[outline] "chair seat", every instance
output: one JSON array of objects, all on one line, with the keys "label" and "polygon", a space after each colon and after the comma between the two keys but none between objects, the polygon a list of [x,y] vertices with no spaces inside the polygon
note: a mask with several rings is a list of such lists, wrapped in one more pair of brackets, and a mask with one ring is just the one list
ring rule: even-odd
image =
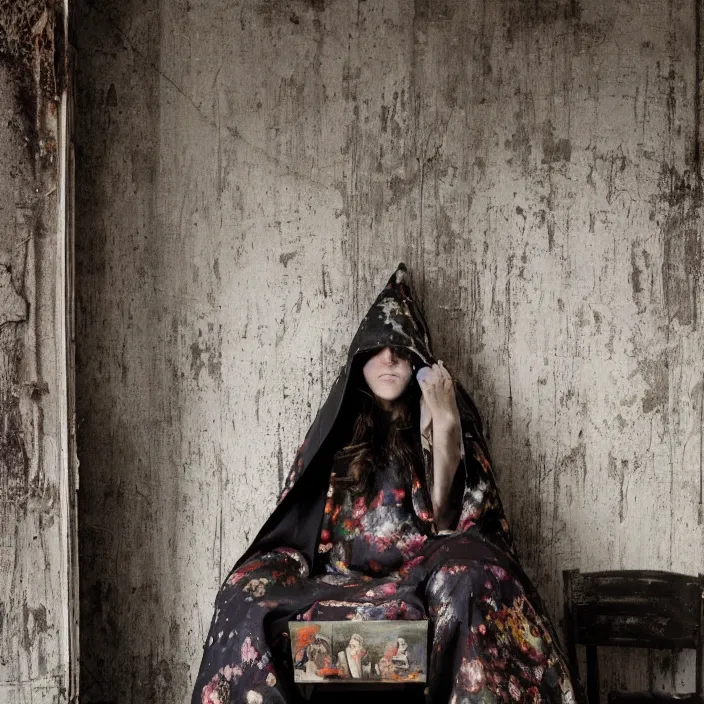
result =
[{"label": "chair seat", "polygon": [[704,704],[704,700],[698,695],[694,693],[675,694],[661,693],[635,692],[625,692],[613,691],[608,694],[608,704]]}]

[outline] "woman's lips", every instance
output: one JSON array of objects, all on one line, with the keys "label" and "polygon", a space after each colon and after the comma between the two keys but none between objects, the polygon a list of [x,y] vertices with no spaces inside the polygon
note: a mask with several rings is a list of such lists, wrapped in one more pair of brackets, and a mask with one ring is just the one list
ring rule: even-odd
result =
[{"label": "woman's lips", "polygon": [[387,381],[398,378],[397,377],[397,376],[393,374],[386,373],[379,376],[379,379]]}]

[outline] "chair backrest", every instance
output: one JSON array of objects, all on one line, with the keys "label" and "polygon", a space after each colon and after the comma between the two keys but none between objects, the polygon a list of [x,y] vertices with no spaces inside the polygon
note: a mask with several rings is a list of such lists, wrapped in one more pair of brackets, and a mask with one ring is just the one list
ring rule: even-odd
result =
[{"label": "chair backrest", "polygon": [[576,644],[587,645],[587,693],[590,704],[599,704],[598,669],[596,646],[615,646],[669,649],[696,649],[696,694],[702,695],[702,665],[704,576],[691,576],[667,572],[642,570],[581,573],[577,570],[563,571],[566,634],[570,658],[577,669]]}]

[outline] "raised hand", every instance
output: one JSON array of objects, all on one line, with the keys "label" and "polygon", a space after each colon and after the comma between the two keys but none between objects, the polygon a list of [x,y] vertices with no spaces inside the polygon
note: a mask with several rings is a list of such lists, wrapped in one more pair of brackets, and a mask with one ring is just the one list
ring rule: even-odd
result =
[{"label": "raised hand", "polygon": [[417,379],[425,402],[430,412],[433,424],[436,429],[440,426],[452,426],[459,423],[459,414],[456,401],[454,383],[442,360],[438,360],[438,363],[421,368],[417,374]]}]

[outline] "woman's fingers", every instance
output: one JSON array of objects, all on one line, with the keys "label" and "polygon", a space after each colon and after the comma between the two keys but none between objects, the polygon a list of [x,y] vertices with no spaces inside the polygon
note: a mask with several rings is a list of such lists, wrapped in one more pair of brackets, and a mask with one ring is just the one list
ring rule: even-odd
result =
[{"label": "woman's fingers", "polygon": [[424,396],[426,396],[431,403],[443,397],[454,395],[454,384],[451,376],[441,360],[437,362],[421,369],[417,376],[418,381]]},{"label": "woman's fingers", "polygon": [[452,379],[452,378],[449,372],[445,366],[443,361],[439,359],[439,368],[444,378],[448,379]]},{"label": "woman's fingers", "polygon": [[423,377],[418,377],[419,384],[422,392],[430,401],[446,396],[451,396],[453,393],[453,384],[452,379],[447,372],[437,365],[433,365]]},{"label": "woman's fingers", "polygon": [[436,383],[447,380],[453,380],[441,359],[430,367],[430,373],[425,377],[428,381]]},{"label": "woman's fingers", "polygon": [[442,361],[438,359],[438,363],[435,367],[435,380],[433,390],[436,396],[440,396],[450,402],[450,398],[454,400],[455,395],[454,384],[452,377]]}]

